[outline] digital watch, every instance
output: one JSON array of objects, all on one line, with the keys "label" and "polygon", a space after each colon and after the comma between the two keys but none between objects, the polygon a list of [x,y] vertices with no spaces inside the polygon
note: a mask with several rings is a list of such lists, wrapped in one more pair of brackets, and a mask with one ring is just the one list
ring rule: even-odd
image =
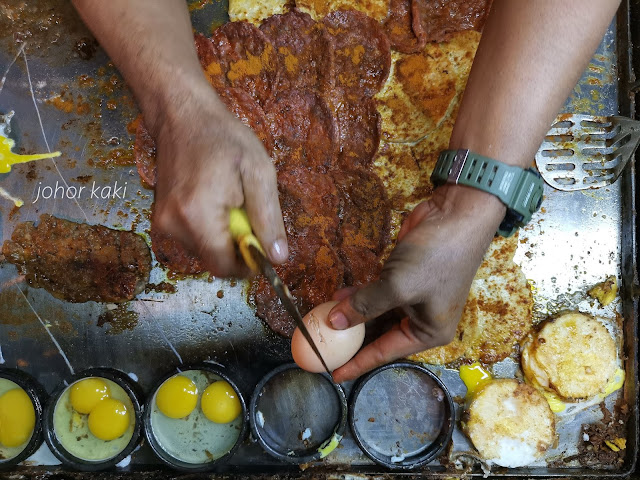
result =
[{"label": "digital watch", "polygon": [[499,228],[497,233],[505,237],[509,237],[530,221],[532,214],[540,208],[543,194],[543,181],[539,173],[533,168],[525,169],[515,166],[508,165],[490,158],[479,155],[465,149],[458,150],[446,150],[440,153],[437,163],[431,177],[432,183],[437,186],[447,183],[466,185],[494,195],[507,206],[507,213]]}]

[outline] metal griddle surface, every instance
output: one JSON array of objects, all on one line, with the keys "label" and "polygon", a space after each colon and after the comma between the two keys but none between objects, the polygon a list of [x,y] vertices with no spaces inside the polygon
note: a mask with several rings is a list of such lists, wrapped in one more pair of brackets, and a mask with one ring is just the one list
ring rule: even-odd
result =
[{"label": "metal griddle surface", "polygon": [[[37,377],[50,392],[71,373],[37,318],[47,325],[76,371],[95,366],[108,366],[135,374],[146,393],[161,376],[183,362],[187,364],[207,360],[223,365],[248,397],[259,379],[271,369],[290,360],[289,342],[268,331],[247,303],[247,283],[201,277],[172,280],[178,291],[173,294],[148,292],[121,307],[96,303],[72,304],[55,299],[46,292],[17,285],[0,289],[0,363],[19,367]],[[134,141],[126,126],[138,114],[130,94],[100,48],[88,59],[79,58],[76,41],[91,38],[66,2],[49,0],[38,3],[43,11],[62,12],[58,22],[43,33],[34,28],[26,50],[30,74],[43,126],[41,130],[29,89],[24,59],[20,56],[10,70],[0,95],[0,114],[15,109],[12,134],[19,147],[29,151],[47,151],[46,143],[64,153],[57,163],[60,175],[50,160],[14,167],[12,173],[0,175],[0,186],[25,200],[25,206],[16,211],[11,203],[0,198],[0,227],[3,240],[9,238],[17,222],[36,220],[41,213],[145,233],[149,226],[147,217],[153,194],[141,186],[134,166],[91,166],[117,153],[129,153]],[[636,308],[632,292],[635,279],[634,192],[635,174],[632,163],[619,182],[605,189],[567,194],[546,188],[544,207],[522,233],[516,259],[535,287],[536,315],[542,316],[570,307],[620,320],[627,341],[620,340],[628,358],[626,387],[622,392],[634,407],[629,425],[628,460],[623,471],[587,470],[574,463],[564,468],[549,468],[543,461],[527,470],[496,471],[500,475],[616,475],[630,470],[637,449],[635,332]],[[617,52],[627,52],[625,8],[620,21],[609,29],[592,62],[566,104],[564,111],[602,115],[630,113],[629,101],[624,102],[627,61]],[[103,186],[128,183],[124,199],[55,199],[34,201],[38,186],[61,184],[61,174],[70,185]],[[257,444],[247,440],[223,471],[250,473],[297,473],[299,469],[273,461]],[[322,471],[380,472],[347,435],[341,447],[326,459]],[[575,420],[558,424],[559,444],[546,459],[566,457],[575,453],[581,424],[601,418],[597,406],[576,416]],[[0,33],[0,74],[4,72],[19,49],[13,35],[25,26],[7,21],[9,13],[24,2],[9,1],[0,14],[9,29]],[[602,310],[586,298],[586,289],[612,275],[621,279],[621,302]],[[214,1],[192,11],[195,28],[205,34],[226,19],[226,3]],[[159,464],[146,444],[135,453],[128,469],[154,471]],[[436,368],[455,396],[466,392],[456,371]],[[53,459],[44,447],[32,460],[46,465],[26,468],[25,474],[60,471],[48,465]],[[18,276],[13,265],[0,264],[0,286]],[[73,112],[67,113],[49,102],[64,92],[62,99],[73,98]],[[458,429],[453,440],[456,451],[468,449],[470,445]],[[496,367],[497,373],[512,374],[517,367],[509,359]],[[115,325],[123,328],[119,334],[112,324],[96,325],[109,312],[117,319]],[[166,279],[166,273],[155,267],[150,280],[156,284]],[[436,475],[444,473],[435,462],[428,469]],[[610,410],[616,398],[615,394],[606,401]],[[76,107],[87,102],[89,114]],[[82,176],[92,176],[85,184],[80,182]]]}]

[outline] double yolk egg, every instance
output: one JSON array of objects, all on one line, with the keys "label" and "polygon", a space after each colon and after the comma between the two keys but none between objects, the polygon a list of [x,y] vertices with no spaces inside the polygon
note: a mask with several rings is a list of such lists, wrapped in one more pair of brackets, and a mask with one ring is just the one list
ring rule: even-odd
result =
[{"label": "double yolk egg", "polygon": [[[156,395],[156,403],[160,412],[169,418],[178,419],[188,417],[196,408],[199,394],[196,384],[190,379],[182,375],[176,375],[165,381],[160,387]],[[235,391],[229,383],[223,380],[218,380],[207,386],[202,394],[200,405],[203,413],[207,419],[215,423],[225,424],[234,421],[241,413],[242,407]]]},{"label": "double yolk egg", "polygon": [[109,387],[106,382],[99,378],[86,378],[74,384],[71,389],[69,397],[72,408],[79,414],[88,415],[88,427],[90,432],[100,440],[109,441],[121,437],[128,430],[130,423],[130,413],[123,402],[110,397],[111,393]]}]

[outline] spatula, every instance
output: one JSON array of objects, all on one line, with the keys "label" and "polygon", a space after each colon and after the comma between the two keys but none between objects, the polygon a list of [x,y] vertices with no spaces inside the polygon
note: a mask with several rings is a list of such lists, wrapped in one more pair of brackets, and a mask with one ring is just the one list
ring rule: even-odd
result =
[{"label": "spatula", "polygon": [[563,114],[557,117],[535,157],[538,169],[544,180],[551,186],[559,190],[570,191],[598,188],[611,184],[616,181],[629,161],[633,156],[640,142],[640,122],[619,116],[597,116],[574,114]]}]

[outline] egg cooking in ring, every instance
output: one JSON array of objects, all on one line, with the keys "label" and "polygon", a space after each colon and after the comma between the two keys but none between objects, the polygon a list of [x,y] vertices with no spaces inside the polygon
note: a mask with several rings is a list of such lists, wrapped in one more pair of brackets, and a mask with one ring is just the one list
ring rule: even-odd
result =
[{"label": "egg cooking in ring", "polygon": [[[304,316],[303,320],[309,332],[328,367],[332,371],[347,363],[357,352],[364,342],[365,330],[364,324],[360,324],[345,330],[334,330],[330,323],[328,315],[332,308],[340,302],[332,301],[317,306]],[[293,359],[299,367],[310,372],[319,373],[324,371],[323,366],[300,330],[296,328],[292,337],[291,348]]]}]

